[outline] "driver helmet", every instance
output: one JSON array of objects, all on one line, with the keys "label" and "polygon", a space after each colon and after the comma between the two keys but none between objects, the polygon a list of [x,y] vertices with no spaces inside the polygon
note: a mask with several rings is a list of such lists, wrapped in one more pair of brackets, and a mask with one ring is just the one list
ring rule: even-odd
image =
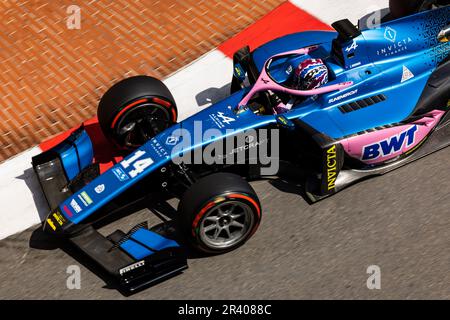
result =
[{"label": "driver helmet", "polygon": [[295,70],[294,77],[294,88],[301,90],[309,90],[316,89],[320,87],[328,82],[328,70],[326,66],[321,59],[307,59],[302,61]]}]

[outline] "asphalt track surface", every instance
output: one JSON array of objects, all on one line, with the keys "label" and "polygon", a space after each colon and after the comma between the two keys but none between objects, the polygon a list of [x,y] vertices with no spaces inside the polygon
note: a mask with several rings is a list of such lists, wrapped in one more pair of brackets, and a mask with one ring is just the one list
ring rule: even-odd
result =
[{"label": "asphalt track surface", "polygon": [[[135,299],[366,299],[449,299],[450,233],[450,172],[449,167],[450,147],[383,176],[364,181],[311,206],[300,196],[301,188],[292,183],[281,180],[260,181],[253,183],[263,204],[263,222],[256,234],[248,243],[236,251],[220,256],[188,259],[190,268],[183,274],[131,296]],[[60,250],[34,228],[0,241],[0,299],[121,299],[125,298],[107,279],[100,277],[99,270],[71,248]],[[112,231],[119,225],[126,229],[143,220],[157,223],[152,214],[143,212],[122,219],[107,227],[105,232]],[[366,285],[368,276],[366,272],[368,265],[378,265],[381,270],[381,290],[369,290]],[[66,285],[68,275],[66,271],[69,265],[79,265],[81,269],[81,289],[69,290]]]},{"label": "asphalt track surface", "polygon": [[[259,194],[263,207],[263,222],[254,237],[240,249],[225,255],[204,258],[194,257],[189,258],[189,268],[183,274],[129,297],[135,299],[381,299],[450,299],[450,266],[450,209],[450,172],[449,167],[450,147],[386,175],[361,182],[333,196],[311,206],[301,197],[301,186],[296,186],[295,176],[289,175],[291,181],[287,183],[283,179],[251,183]],[[100,269],[73,248],[56,243],[42,235],[37,226],[0,241],[0,299],[126,299],[108,278],[103,277]],[[150,225],[160,222],[152,213],[142,212],[122,219],[101,230],[105,235],[118,228],[125,230],[146,219]],[[71,264],[81,267],[81,290],[69,290],[66,285],[68,275],[66,271]],[[365,284],[369,275],[365,272],[371,264],[381,268],[381,290],[369,290]],[[44,202],[42,194],[38,192],[32,194],[36,203]],[[336,18],[325,18],[325,14],[335,15],[327,10],[322,18],[328,23]],[[37,181],[29,181],[32,190],[38,186]],[[322,6],[315,2],[308,2],[312,8]]]}]

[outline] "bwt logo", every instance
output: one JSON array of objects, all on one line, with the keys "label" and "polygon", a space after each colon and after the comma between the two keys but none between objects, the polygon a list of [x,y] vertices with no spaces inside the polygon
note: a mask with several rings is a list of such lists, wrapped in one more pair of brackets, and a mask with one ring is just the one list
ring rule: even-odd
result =
[{"label": "bwt logo", "polygon": [[373,160],[382,157],[388,156],[396,153],[403,149],[404,147],[408,147],[414,144],[415,140],[415,134],[418,129],[416,125],[404,131],[397,135],[387,139],[381,141],[374,144],[368,145],[363,147],[363,153],[362,160]]}]

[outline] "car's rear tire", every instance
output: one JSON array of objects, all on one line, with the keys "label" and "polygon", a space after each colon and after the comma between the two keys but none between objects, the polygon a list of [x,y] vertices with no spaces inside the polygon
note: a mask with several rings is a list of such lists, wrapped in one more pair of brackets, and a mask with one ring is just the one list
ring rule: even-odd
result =
[{"label": "car's rear tire", "polygon": [[177,110],[175,102],[172,95],[166,86],[159,80],[155,78],[147,76],[135,76],[123,80],[113,85],[102,97],[99,104],[97,113],[100,126],[104,135],[118,146],[127,149],[135,149],[157,134],[175,123],[177,119]]},{"label": "car's rear tire", "polygon": [[184,194],[179,205],[179,226],[189,243],[198,251],[209,254],[218,254],[228,252],[237,248],[245,243],[256,232],[261,220],[261,208],[259,200],[253,188],[240,176],[228,173],[216,173],[202,178],[192,185]]}]

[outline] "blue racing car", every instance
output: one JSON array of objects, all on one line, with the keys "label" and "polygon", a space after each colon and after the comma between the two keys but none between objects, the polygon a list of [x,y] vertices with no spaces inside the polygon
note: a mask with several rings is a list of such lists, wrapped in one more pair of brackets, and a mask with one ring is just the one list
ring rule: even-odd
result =
[{"label": "blue racing car", "polygon": [[[262,209],[257,195],[247,180],[277,175],[278,163],[288,163],[304,171],[305,196],[312,202],[325,198],[360,180],[388,172],[450,145],[450,8],[448,1],[421,1],[414,12],[397,15],[394,7],[377,12],[381,22],[373,26],[371,14],[362,18],[357,26],[345,19],[332,24],[336,32],[317,31],[291,34],[274,40],[252,51],[245,47],[235,53],[231,93],[227,98],[178,123],[177,108],[171,93],[161,81],[145,75],[121,80],[105,93],[98,106],[98,120],[105,137],[126,153],[124,159],[101,174],[93,158],[92,142],[82,126],[57,146],[33,158],[33,165],[51,210],[43,225],[45,231],[73,243],[115,277],[129,290],[136,290],[186,269],[186,245],[206,254],[224,253],[239,247],[255,233],[261,221]],[[172,197],[180,199],[172,224],[180,237],[151,229],[143,222],[126,233],[118,230],[104,238],[96,229],[95,224],[144,197],[157,206]]]}]

